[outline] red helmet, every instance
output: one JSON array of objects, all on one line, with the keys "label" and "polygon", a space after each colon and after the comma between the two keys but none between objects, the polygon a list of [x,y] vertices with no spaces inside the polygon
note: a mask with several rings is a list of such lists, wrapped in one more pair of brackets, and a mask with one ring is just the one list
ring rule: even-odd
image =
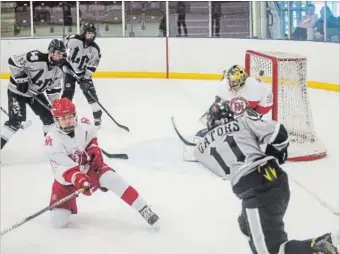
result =
[{"label": "red helmet", "polygon": [[[53,101],[52,106],[52,114],[54,118],[56,125],[57,129],[61,132],[67,134],[73,131],[75,128],[77,124],[77,119],[76,115],[75,106],[68,98],[60,98],[62,99],[57,99]],[[62,127],[58,118],[62,117],[67,115],[73,115],[74,117],[72,126],[66,126]]]},{"label": "red helmet", "polygon": [[67,98],[60,98],[62,99],[57,99],[53,101],[52,108],[52,113],[53,117],[59,117],[64,116],[68,114],[74,114],[75,112],[75,105]]}]

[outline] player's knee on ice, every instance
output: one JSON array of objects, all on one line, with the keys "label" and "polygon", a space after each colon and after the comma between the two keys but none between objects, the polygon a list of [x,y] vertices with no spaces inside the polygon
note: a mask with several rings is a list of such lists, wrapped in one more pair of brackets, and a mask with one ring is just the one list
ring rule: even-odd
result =
[{"label": "player's knee on ice", "polygon": [[56,208],[51,211],[50,216],[52,227],[57,229],[66,227],[69,223],[70,221],[71,211],[66,209]]}]

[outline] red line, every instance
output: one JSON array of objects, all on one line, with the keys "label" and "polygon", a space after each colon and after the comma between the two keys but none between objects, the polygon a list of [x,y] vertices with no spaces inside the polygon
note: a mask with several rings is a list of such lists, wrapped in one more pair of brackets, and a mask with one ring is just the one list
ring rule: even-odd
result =
[{"label": "red line", "polygon": [[168,41],[168,37],[164,38],[166,39],[165,44],[165,56],[166,60],[165,58],[166,64],[165,62],[166,66],[166,79],[169,79],[169,50]]}]

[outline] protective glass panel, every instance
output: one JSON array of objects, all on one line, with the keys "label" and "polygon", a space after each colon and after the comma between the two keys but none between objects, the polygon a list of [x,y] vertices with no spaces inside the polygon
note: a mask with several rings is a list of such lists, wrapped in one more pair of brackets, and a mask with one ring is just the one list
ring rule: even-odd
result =
[{"label": "protective glass panel", "polygon": [[165,6],[165,2],[155,1],[146,2],[136,1],[131,2],[125,2],[125,12],[126,32],[126,36],[133,37],[137,36],[138,37],[151,37],[166,36],[166,25]]},{"label": "protective glass panel", "polygon": [[15,2],[10,1],[6,2],[1,1],[1,37],[27,37],[31,36],[31,24],[30,5],[29,1]]},{"label": "protective glass panel", "polygon": [[122,1],[80,1],[80,16],[81,24],[86,22],[90,22],[96,25],[97,31],[97,37],[115,36],[117,37],[122,36],[123,32],[122,27]]}]

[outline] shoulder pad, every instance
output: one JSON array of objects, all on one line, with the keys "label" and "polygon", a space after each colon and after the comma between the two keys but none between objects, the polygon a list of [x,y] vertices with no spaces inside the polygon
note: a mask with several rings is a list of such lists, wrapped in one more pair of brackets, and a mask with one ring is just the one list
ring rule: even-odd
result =
[{"label": "shoulder pad", "polygon": [[101,57],[101,54],[99,46],[98,47],[97,43],[93,42],[89,45],[97,49],[99,57]]},{"label": "shoulder pad", "polygon": [[77,34],[73,35],[68,35],[65,39],[67,40],[72,39],[76,39],[81,40],[80,36]]},{"label": "shoulder pad", "polygon": [[47,61],[48,59],[48,54],[40,52],[41,51],[35,50],[33,51],[31,51],[27,53],[26,57],[29,62],[30,62]]}]

